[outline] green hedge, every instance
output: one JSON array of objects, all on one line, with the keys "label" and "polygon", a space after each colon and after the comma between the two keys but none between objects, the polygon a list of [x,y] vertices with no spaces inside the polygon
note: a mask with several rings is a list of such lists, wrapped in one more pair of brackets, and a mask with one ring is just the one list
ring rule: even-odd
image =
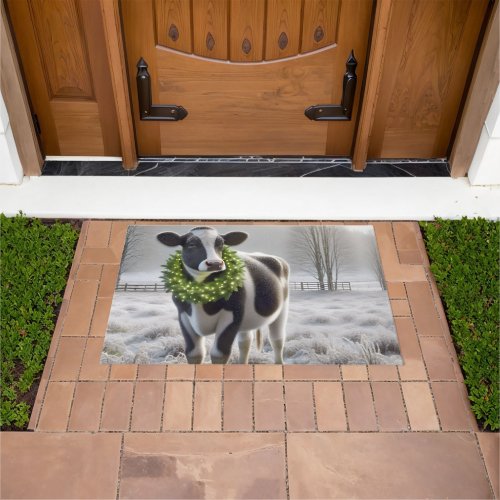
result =
[{"label": "green hedge", "polygon": [[78,233],[70,224],[55,223],[51,225],[45,225],[39,220],[26,218],[20,215],[10,219],[1,214],[0,219],[0,256],[1,296],[0,307],[1,329],[1,400],[0,423],[3,428],[24,428],[29,420],[30,410],[28,392],[43,369],[54,327],[58,306],[61,301]]},{"label": "green hedge", "polygon": [[444,304],[472,405],[472,410],[484,428],[499,429],[499,249],[499,223],[482,219],[464,219],[455,221],[438,219],[434,222],[421,223],[433,273],[439,288]]}]

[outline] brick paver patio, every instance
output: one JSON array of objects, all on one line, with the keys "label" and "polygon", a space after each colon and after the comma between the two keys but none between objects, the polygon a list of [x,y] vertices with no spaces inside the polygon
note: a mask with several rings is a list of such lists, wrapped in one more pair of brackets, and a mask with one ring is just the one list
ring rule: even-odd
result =
[{"label": "brick paver patio", "polygon": [[479,432],[470,408],[453,345],[417,224],[402,222],[373,222],[404,362],[402,366],[197,365],[99,365],[99,359],[128,224],[156,224],[160,222],[118,221],[89,221],[84,223],[29,427],[34,433],[2,433],[2,498],[486,498],[499,497],[498,468],[499,434]]}]

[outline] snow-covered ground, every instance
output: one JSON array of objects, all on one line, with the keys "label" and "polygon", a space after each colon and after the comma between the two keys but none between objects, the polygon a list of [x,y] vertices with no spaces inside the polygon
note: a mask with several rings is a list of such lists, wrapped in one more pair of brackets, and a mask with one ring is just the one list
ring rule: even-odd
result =
[{"label": "snow-covered ground", "polygon": [[[386,291],[316,292],[292,291],[284,354],[285,363],[294,364],[402,364],[397,338]],[[115,292],[101,359],[102,363],[140,363],[147,364],[170,363],[185,363],[184,342],[179,326],[176,309],[169,294],[161,292]],[[250,363],[273,363],[273,353],[264,328],[264,346],[261,353],[252,346]],[[207,350],[206,362],[210,362],[209,353],[214,337],[206,337]],[[238,359],[238,348],[236,340],[230,362],[236,363]]]}]

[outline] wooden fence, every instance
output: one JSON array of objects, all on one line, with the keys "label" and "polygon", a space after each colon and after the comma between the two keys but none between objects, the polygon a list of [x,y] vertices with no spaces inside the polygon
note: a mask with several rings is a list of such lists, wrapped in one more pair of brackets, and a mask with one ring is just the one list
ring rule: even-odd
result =
[{"label": "wooden fence", "polygon": [[320,290],[329,291],[339,291],[337,290],[351,291],[351,282],[333,282],[329,283],[311,282],[290,282],[289,285],[290,290],[311,291],[316,291]]},{"label": "wooden fence", "polygon": [[[330,283],[310,282],[290,282],[289,285],[290,290],[311,291],[337,291],[341,290],[346,291],[351,291],[351,282],[334,282]],[[119,283],[115,289],[116,291],[135,292],[164,292],[164,287],[163,283],[141,284]]]}]

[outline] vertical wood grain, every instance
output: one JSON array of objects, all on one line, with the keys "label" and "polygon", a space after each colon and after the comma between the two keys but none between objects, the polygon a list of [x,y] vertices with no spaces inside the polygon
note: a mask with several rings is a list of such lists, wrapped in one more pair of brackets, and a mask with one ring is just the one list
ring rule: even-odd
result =
[{"label": "vertical wood grain", "polygon": [[38,43],[32,22],[30,9],[28,0],[7,0],[6,3],[20,57],[20,62],[26,79],[27,87],[33,112],[37,114],[42,127],[42,132],[39,137],[44,155],[59,155],[60,151],[54,119],[50,105],[50,97],[49,90],[46,84],[46,78],[43,65],[39,55]]},{"label": "vertical wood grain", "polygon": [[31,112],[26,94],[20,69],[16,57],[15,49],[3,3],[0,6],[1,13],[0,26],[0,87],[9,116],[9,122],[12,129],[24,175],[29,176],[40,176],[43,159],[31,117]]},{"label": "vertical wood grain", "polygon": [[362,102],[352,161],[353,170],[364,170],[367,158],[369,141],[371,136],[377,101],[380,91],[382,71],[387,41],[388,31],[391,20],[392,9],[394,0],[380,0],[377,2],[369,56],[368,57],[369,62],[365,84],[365,92],[362,98]]},{"label": "vertical wood grain", "polygon": [[113,91],[113,98],[117,120],[121,150],[122,161],[125,168],[135,168],[137,165],[137,155],[133,125],[132,112],[130,105],[130,100],[126,69],[126,65],[118,4],[116,0],[99,0],[102,12],[105,38]]},{"label": "vertical wood grain", "polygon": [[[335,78],[331,91],[332,96],[330,102],[340,104],[342,95],[342,84],[343,76],[346,70],[345,63],[352,49],[358,62],[357,69],[358,82],[354,101],[351,121],[337,121],[328,122],[327,142],[325,154],[337,156],[351,156],[354,134],[358,117],[360,98],[364,76],[368,46],[368,40],[372,15],[373,2],[369,0],[351,0],[342,2],[338,29],[337,44],[337,56],[333,62]],[[356,29],[352,30],[354,20]]]},{"label": "vertical wood grain", "polygon": [[100,0],[78,0],[81,14],[81,19],[87,41],[88,51],[94,56],[88,60],[92,78],[96,100],[98,104],[97,113],[99,118],[103,147],[103,156],[120,156],[121,152],[118,122],[112,84],[111,73],[112,66],[108,58],[108,52],[102,48],[106,47],[106,40],[101,9]]},{"label": "vertical wood grain", "polygon": [[413,0],[409,2],[395,2],[384,62],[381,90],[376,109],[372,136],[368,154],[370,158],[391,157],[413,157],[418,158],[446,156],[451,135],[458,113],[474,51],[487,6],[487,0]]},{"label": "vertical wood grain", "polygon": [[340,0],[304,0],[303,22],[300,53],[303,53],[315,50],[336,42],[338,17],[340,4]]},{"label": "vertical wood grain", "polygon": [[[270,60],[293,56],[299,54],[301,28],[302,0],[267,0],[267,17],[265,49],[265,59]],[[286,46],[280,48],[279,41],[281,36],[286,37],[287,41]]]},{"label": "vertical wood grain", "polygon": [[155,0],[156,18],[156,28],[158,40],[158,44],[187,53],[191,53],[193,49],[192,46],[191,20],[191,0]]},{"label": "vertical wood grain", "polygon": [[217,59],[227,59],[228,55],[228,0],[195,0],[193,14],[193,33],[194,53],[197,55]]},{"label": "vertical wood grain", "polygon": [[85,37],[76,0],[30,0],[30,4],[34,24],[48,84],[52,97],[75,97],[93,99],[93,92],[91,78],[88,69],[89,65]]},{"label": "vertical wood grain", "polygon": [[450,156],[451,176],[455,178],[464,176],[468,171],[475,153],[482,129],[500,81],[499,63],[500,31],[499,2],[496,0],[485,33],[483,43],[481,47],[463,112]]},{"label": "vertical wood grain", "polygon": [[139,109],[135,76],[137,72],[136,64],[141,57],[145,59],[149,66],[148,70],[151,76],[152,99],[154,103],[159,103],[159,93],[156,62],[156,52],[154,34],[154,27],[153,4],[152,0],[122,0],[120,4],[123,24],[123,30],[126,49],[129,80],[129,85],[137,142],[138,155],[158,155],[161,150],[160,141],[160,123],[150,121],[146,122],[139,120]]},{"label": "vertical wood grain", "polygon": [[232,62],[256,62],[263,60],[263,55],[265,4],[265,0],[230,0],[230,52],[229,57]]}]

